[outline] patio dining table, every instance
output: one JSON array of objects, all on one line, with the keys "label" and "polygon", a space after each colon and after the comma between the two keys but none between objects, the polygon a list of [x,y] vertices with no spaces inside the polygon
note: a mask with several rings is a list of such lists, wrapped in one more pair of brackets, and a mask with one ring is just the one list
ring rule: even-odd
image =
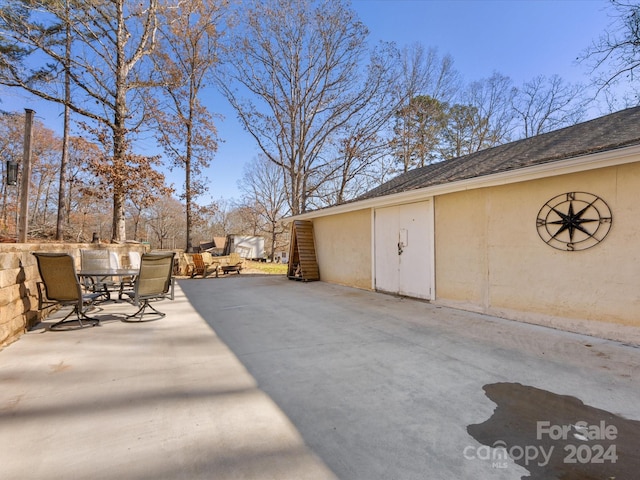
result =
[{"label": "patio dining table", "polygon": [[90,269],[82,269],[77,273],[81,277],[104,277],[111,276],[120,277],[135,276],[139,274],[139,269],[125,268],[92,268]]},{"label": "patio dining table", "polygon": [[[81,269],[78,273],[78,277],[91,278],[97,283],[107,283],[107,279],[115,277],[119,279],[119,281],[114,283],[120,283],[119,296],[120,300],[122,297],[122,292],[125,278],[130,277],[136,277],[139,273],[139,269],[127,268],[90,268],[88,269]],[[107,296],[107,300],[110,300],[110,295],[105,285],[105,292]]]}]

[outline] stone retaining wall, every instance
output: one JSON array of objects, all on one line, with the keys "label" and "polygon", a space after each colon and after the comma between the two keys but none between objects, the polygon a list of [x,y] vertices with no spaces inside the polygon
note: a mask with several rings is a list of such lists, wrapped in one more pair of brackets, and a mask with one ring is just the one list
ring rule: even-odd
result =
[{"label": "stone retaining wall", "polygon": [[0,348],[5,346],[15,341],[25,332],[39,323],[42,315],[46,317],[47,311],[42,314],[38,312],[38,297],[37,282],[40,281],[36,260],[32,253],[37,251],[70,253],[76,260],[77,266],[80,267],[80,249],[105,249],[118,252],[119,256],[126,255],[131,251],[145,252],[146,246],[138,244],[81,244],[53,243],[33,244],[3,243],[0,247]]}]

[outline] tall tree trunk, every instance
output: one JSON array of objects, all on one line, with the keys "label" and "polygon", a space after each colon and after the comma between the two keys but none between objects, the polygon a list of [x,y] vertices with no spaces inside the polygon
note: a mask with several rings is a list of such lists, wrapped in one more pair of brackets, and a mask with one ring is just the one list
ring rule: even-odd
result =
[{"label": "tall tree trunk", "polygon": [[69,138],[69,130],[71,95],[70,66],[71,46],[71,37],[69,17],[69,9],[68,0],[65,0],[65,75],[64,80],[65,96],[63,129],[63,139],[61,160],[59,178],[59,186],[57,208],[56,233],[56,240],[60,241],[64,240],[65,197],[66,179],[68,158]]},{"label": "tall tree trunk", "polygon": [[[192,199],[191,176],[192,139],[192,134],[193,136],[191,121],[188,122],[187,129],[186,149],[185,168],[185,191],[186,213],[186,251],[189,251],[192,246],[192,240],[191,236],[192,226]],[[191,105],[190,111],[193,112],[193,105]]]},{"label": "tall tree trunk", "polygon": [[271,252],[269,258],[273,264],[274,260],[276,243],[277,232],[276,234],[277,224],[276,222],[271,222]]},{"label": "tall tree trunk", "polygon": [[114,119],[112,132],[113,136],[113,176],[114,181],[113,188],[113,209],[112,242],[122,242],[126,240],[125,208],[125,195],[123,177],[126,165],[126,156],[127,152],[126,135],[127,102],[126,97],[127,68],[124,48],[126,44],[124,25],[123,3],[118,2],[117,9],[118,24],[117,31],[117,46],[115,72],[116,77],[115,92]]}]

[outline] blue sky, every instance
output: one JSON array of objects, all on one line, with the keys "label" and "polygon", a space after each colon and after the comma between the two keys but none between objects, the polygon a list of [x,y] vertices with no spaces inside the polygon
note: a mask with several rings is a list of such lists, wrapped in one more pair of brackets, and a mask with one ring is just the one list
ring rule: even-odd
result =
[{"label": "blue sky", "polygon": [[[575,60],[607,27],[611,21],[607,9],[608,2],[603,0],[358,0],[353,0],[352,6],[369,30],[371,43],[383,40],[396,42],[401,47],[418,41],[426,47],[437,47],[441,54],[451,54],[456,68],[467,82],[487,77],[495,71],[508,76],[518,85],[538,75],[560,75],[564,80],[575,83],[586,83],[588,79],[586,66],[577,64]],[[243,165],[259,153],[251,137],[242,130],[232,110],[221,97],[212,96],[208,105],[211,111],[222,114],[225,118],[218,123],[218,132],[223,141],[209,170],[205,173],[209,180],[209,198],[240,198],[237,183],[242,178]],[[60,110],[3,88],[0,108],[19,111],[26,107],[34,109],[39,120],[58,132],[61,128]],[[182,175],[169,173],[169,180],[179,184]],[[151,139],[143,143],[153,150],[155,146]]]},{"label": "blue sky", "polygon": [[586,69],[575,64],[575,59],[606,27],[610,20],[605,9],[609,3],[603,0],[451,0],[447,1],[429,0],[354,0],[353,5],[364,24],[369,26],[373,40],[392,40],[402,44],[420,42],[426,46],[438,47],[441,53],[451,53],[457,67],[469,81],[488,76],[495,70],[509,76],[518,84],[540,74],[550,75],[556,73],[569,80],[581,80]]},{"label": "blue sky", "polygon": [[[605,10],[608,4],[603,0],[354,0],[352,5],[363,23],[370,29],[370,42],[393,41],[401,46],[419,42],[426,47],[437,47],[441,54],[451,54],[465,81],[472,81],[487,77],[496,71],[508,76],[518,85],[538,75],[558,75],[570,82],[587,82],[586,67],[577,64],[575,60],[606,28],[611,20]],[[220,126],[220,134],[228,139],[221,147],[213,166],[212,177],[212,197],[240,195],[234,192],[236,181],[242,174],[242,162],[256,156],[258,152],[252,141],[236,124],[233,112],[226,112],[227,118]]]}]

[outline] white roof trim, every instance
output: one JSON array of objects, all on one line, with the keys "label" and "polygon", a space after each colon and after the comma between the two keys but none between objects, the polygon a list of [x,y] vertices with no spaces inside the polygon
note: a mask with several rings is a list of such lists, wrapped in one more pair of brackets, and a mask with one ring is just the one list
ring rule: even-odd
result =
[{"label": "white roof trim", "polygon": [[640,161],[640,145],[631,146],[559,161],[555,161],[488,175],[406,191],[339,205],[288,217],[284,221],[303,220],[345,213],[370,208],[375,208],[419,201],[431,197],[467,190],[510,184],[555,176],[632,163]]}]

